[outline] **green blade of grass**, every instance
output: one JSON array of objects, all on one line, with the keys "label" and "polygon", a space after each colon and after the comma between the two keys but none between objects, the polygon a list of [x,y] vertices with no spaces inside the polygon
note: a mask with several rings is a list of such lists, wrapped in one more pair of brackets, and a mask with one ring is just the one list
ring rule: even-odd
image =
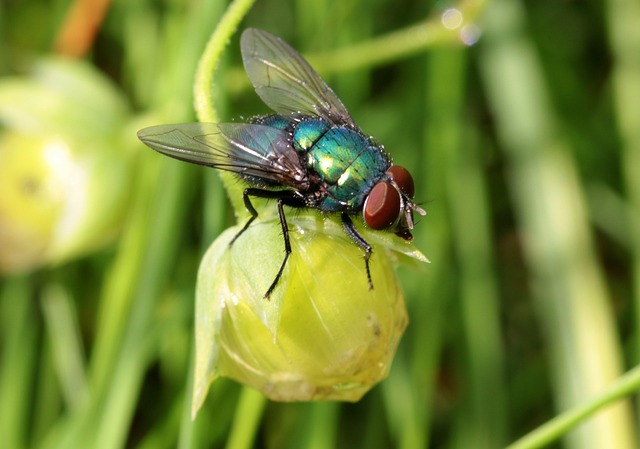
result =
[{"label": "green blade of grass", "polygon": [[443,168],[453,231],[453,245],[460,267],[459,278],[462,321],[466,351],[464,377],[467,382],[468,395],[459,425],[457,441],[461,447],[492,448],[503,446],[506,440],[506,403],[504,365],[504,349],[502,345],[500,311],[497,289],[495,267],[492,254],[494,245],[491,239],[487,188],[472,132],[464,123],[464,100],[466,89],[467,52],[461,49],[442,49],[433,52],[431,58],[431,84],[429,90],[431,94],[432,125],[435,135],[432,149],[442,152]]},{"label": "green blade of grass", "polygon": [[3,447],[20,449],[29,447],[29,413],[30,395],[36,364],[38,330],[32,303],[32,292],[27,278],[21,277],[4,280],[0,294],[0,341],[2,345],[0,353],[0,418],[0,443]]},{"label": "green blade of grass", "polygon": [[86,399],[87,389],[86,370],[84,358],[84,352],[78,320],[73,301],[68,290],[57,284],[47,286],[43,294],[42,301],[45,323],[58,377],[67,406],[71,409],[75,408]]},{"label": "green blade of grass", "polygon": [[[635,329],[640,325],[640,128],[638,120],[640,116],[640,65],[637,58],[640,53],[640,34],[638,24],[640,20],[640,8],[636,2],[625,0],[609,0],[605,2],[608,22],[609,44],[614,61],[612,71],[614,110],[616,117],[622,150],[621,166],[628,204],[626,218],[628,234],[628,245],[631,255],[631,278],[635,315]],[[640,360],[640,333],[636,331],[634,362]]]},{"label": "green blade of grass", "polygon": [[[564,410],[578,403],[586,396],[597,394],[621,373],[620,348],[602,272],[596,260],[585,211],[582,188],[569,149],[560,137],[542,77],[539,62],[529,41],[523,31],[523,11],[519,2],[496,0],[487,9],[481,66],[490,102],[496,117],[498,130],[509,162],[510,178],[514,206],[523,232],[525,255],[531,271],[531,283],[541,326],[545,334],[553,368],[553,381],[558,409]],[[568,446],[582,449],[607,447],[630,448],[635,446],[628,404],[618,404],[567,436]]]}]

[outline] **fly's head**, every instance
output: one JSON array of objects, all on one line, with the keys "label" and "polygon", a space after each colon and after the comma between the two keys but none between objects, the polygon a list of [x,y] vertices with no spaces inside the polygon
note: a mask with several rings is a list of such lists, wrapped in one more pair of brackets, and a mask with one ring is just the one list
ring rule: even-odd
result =
[{"label": "fly's head", "polygon": [[425,211],[413,202],[414,190],[414,181],[408,170],[400,166],[392,165],[387,171],[385,177],[375,185],[365,200],[363,208],[363,217],[366,224],[373,229],[390,231],[408,241],[412,240],[413,216],[414,211],[425,216]]}]

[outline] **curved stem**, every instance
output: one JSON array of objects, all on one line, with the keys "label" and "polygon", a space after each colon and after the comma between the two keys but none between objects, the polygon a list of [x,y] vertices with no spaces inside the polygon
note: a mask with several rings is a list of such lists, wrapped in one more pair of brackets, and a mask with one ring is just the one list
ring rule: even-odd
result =
[{"label": "curved stem", "polygon": [[230,5],[218,24],[211,36],[207,44],[199,63],[196,75],[194,90],[194,105],[199,122],[215,122],[219,121],[217,113],[213,105],[212,96],[213,79],[222,54],[232,35],[235,31],[239,23],[244,17],[253,4],[255,0],[235,0]]},{"label": "curved stem", "polygon": [[624,375],[619,378],[617,382],[601,394],[585,404],[574,408],[559,415],[518,440],[507,447],[507,449],[530,449],[543,447],[556,439],[561,437],[572,428],[608,405],[640,390],[640,365],[629,371]]},{"label": "curved stem", "polygon": [[[255,0],[234,0],[229,6],[208,41],[197,68],[194,89],[194,106],[198,120],[202,122],[219,122],[219,117],[213,103],[213,80],[223,52],[231,37],[246,14],[252,6]],[[219,172],[221,178],[237,217],[246,214],[241,199],[241,187],[234,176],[229,173]]]}]

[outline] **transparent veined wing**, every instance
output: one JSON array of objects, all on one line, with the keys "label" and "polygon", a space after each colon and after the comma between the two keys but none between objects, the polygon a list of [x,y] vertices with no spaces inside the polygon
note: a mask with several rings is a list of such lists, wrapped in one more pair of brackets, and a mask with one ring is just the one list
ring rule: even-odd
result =
[{"label": "transparent veined wing", "polygon": [[245,70],[256,92],[268,107],[281,114],[300,113],[319,116],[337,125],[345,124],[357,128],[345,107],[333,91],[301,55],[282,39],[265,31],[249,28],[244,31],[241,38],[241,51]]},{"label": "transparent veined wing", "polygon": [[262,179],[266,182],[295,187],[302,190],[308,183],[308,177],[295,150],[290,143],[290,136],[284,130],[257,124],[227,123],[216,124],[212,123],[188,123],[186,124],[162,125],[145,128],[138,132],[138,138],[151,148],[165,155],[184,161],[232,172],[242,176],[249,176]]}]

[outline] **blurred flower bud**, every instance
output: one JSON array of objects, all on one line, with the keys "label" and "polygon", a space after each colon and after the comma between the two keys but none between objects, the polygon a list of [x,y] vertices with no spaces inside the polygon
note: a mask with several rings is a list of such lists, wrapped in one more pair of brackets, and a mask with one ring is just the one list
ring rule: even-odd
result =
[{"label": "blurred flower bud", "polygon": [[58,263],[88,252],[104,244],[116,232],[126,209],[131,171],[131,162],[122,138],[127,109],[118,91],[87,63],[67,60],[47,60],[37,65],[31,77],[9,77],[0,80],[0,273],[26,271],[49,263]]},{"label": "blurred flower bud", "polygon": [[379,232],[363,232],[364,236],[375,246],[370,268],[375,289],[369,290],[362,251],[346,236],[340,222],[305,212],[288,218],[292,253],[281,280],[268,301],[263,296],[274,278],[284,256],[281,226],[277,218],[254,222],[229,248],[229,243],[242,227],[237,226],[225,231],[207,251],[199,271],[196,304],[196,366],[193,405],[194,414],[205,399],[209,386],[218,376],[228,377],[259,390],[271,399],[282,401],[332,400],[357,401],[373,386],[386,377],[400,338],[408,321],[402,292],[392,267],[392,257],[400,253],[422,261],[428,261],[414,247],[394,236],[381,236]]}]

